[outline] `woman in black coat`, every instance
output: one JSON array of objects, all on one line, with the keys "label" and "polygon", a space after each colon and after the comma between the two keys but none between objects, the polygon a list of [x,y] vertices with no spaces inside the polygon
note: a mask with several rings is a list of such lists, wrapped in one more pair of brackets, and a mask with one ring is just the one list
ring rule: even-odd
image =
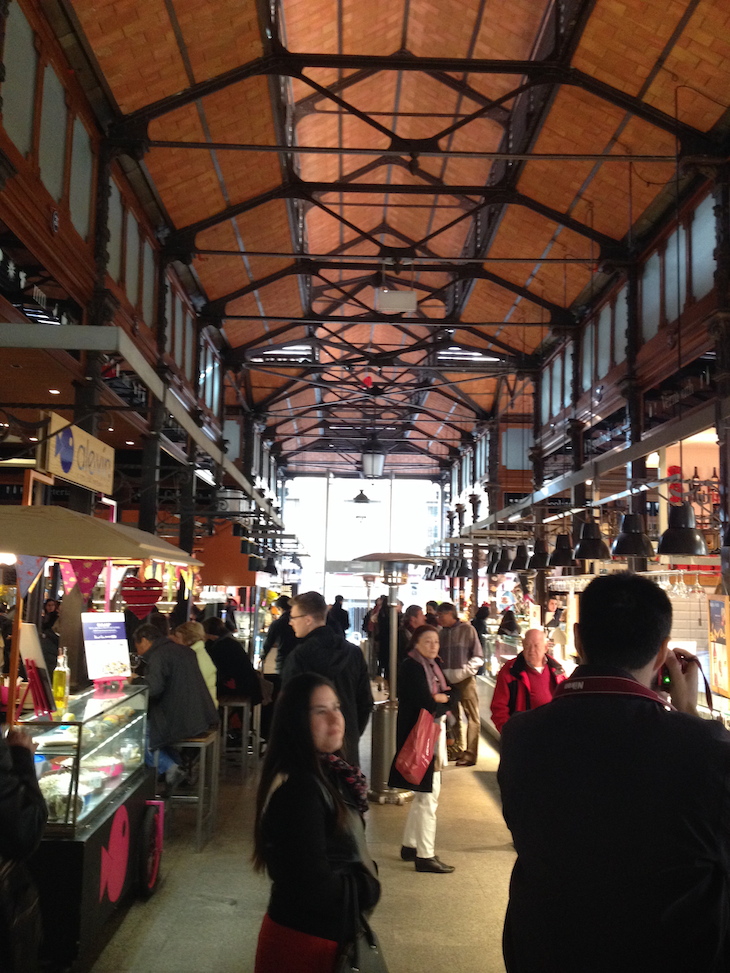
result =
[{"label": "woman in black coat", "polygon": [[303,673],[289,680],[278,699],[257,796],[253,861],[257,870],[266,870],[274,883],[259,937],[254,973],[331,973],[342,947],[355,937],[355,902],[360,912],[368,914],[380,899],[380,884],[365,844],[363,815],[367,807],[367,790],[364,776],[340,757],[345,727],[334,685],[317,673]]},{"label": "woman in black coat", "polygon": [[399,668],[398,681],[397,752],[402,748],[422,709],[429,710],[440,723],[441,729],[434,757],[421,783],[417,785],[408,782],[396,769],[394,760],[389,777],[388,785],[415,791],[404,830],[401,858],[405,861],[414,861],[416,871],[443,874],[454,872],[454,867],[444,864],[435,854],[436,814],[441,784],[441,767],[446,765],[445,713],[449,707],[449,688],[437,661],[440,646],[437,628],[425,625],[414,630],[408,654]]}]

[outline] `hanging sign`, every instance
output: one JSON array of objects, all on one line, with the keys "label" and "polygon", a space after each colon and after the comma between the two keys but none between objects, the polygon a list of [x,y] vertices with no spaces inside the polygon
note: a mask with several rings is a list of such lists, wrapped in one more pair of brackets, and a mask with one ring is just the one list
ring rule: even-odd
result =
[{"label": "hanging sign", "polygon": [[114,471],[114,450],[100,440],[74,425],[68,425],[67,421],[57,414],[49,413],[50,420],[48,431],[50,437],[46,445],[46,470],[53,475],[94,491],[108,494],[112,492]]}]

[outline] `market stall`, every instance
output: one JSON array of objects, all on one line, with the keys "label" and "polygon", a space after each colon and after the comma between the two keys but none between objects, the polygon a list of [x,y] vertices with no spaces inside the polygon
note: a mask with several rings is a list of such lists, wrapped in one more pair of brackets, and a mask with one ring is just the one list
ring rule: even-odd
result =
[{"label": "market stall", "polygon": [[106,562],[131,565],[146,562],[170,562],[189,568],[200,564],[177,548],[143,531],[58,507],[42,506],[0,506],[0,547],[16,556],[17,592],[10,663],[7,710],[8,723],[18,719],[38,744],[36,755],[38,778],[49,808],[49,822],[42,844],[29,863],[40,891],[46,958],[50,968],[64,969],[99,945],[110,918],[136,894],[149,895],[154,889],[159,871],[162,833],[161,805],[155,800],[153,779],[144,763],[147,698],[146,686],[128,686],[124,678],[103,677],[57,704],[46,680],[32,679],[33,712],[21,715],[17,707],[17,677],[21,644],[35,627],[23,622],[23,600],[42,573],[46,560],[92,564],[98,576]]}]

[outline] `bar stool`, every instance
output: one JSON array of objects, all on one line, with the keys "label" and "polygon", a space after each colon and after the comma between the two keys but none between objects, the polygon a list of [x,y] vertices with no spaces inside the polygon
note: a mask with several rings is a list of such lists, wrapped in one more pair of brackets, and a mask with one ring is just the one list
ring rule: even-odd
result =
[{"label": "bar stool", "polygon": [[[225,760],[229,755],[240,754],[242,778],[247,776],[250,760],[257,766],[260,755],[261,742],[260,731],[260,704],[253,706],[249,697],[229,695],[231,696],[219,696],[219,705],[222,715],[222,736],[221,759]],[[230,713],[232,709],[242,709],[241,746],[230,745],[228,738],[230,719]]]},{"label": "bar stool", "polygon": [[176,805],[194,805],[196,809],[196,851],[200,851],[212,834],[215,824],[218,806],[218,772],[220,760],[220,740],[219,731],[217,727],[202,735],[177,742],[174,748],[182,752],[190,751],[199,753],[198,778],[194,793],[171,793],[168,799],[171,809]]}]

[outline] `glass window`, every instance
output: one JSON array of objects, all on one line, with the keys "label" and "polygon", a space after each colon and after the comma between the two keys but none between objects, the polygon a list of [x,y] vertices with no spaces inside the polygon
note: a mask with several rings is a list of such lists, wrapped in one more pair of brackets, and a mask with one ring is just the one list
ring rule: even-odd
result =
[{"label": "glass window", "polygon": [[504,430],[501,438],[502,452],[502,463],[506,469],[515,470],[526,470],[531,468],[528,453],[531,440],[531,433],[526,427],[522,428],[511,427]]},{"label": "glass window", "polygon": [[695,299],[700,299],[712,290],[714,282],[715,259],[713,254],[716,244],[716,235],[713,197],[709,195],[699,205],[695,211],[691,227],[692,239],[692,267],[693,295]]},{"label": "glass window", "polygon": [[26,155],[31,151],[37,60],[33,32],[18,3],[9,3],[3,55],[5,71],[5,80],[2,85],[2,122],[6,132],[20,153]]},{"label": "glass window", "polygon": [[553,416],[557,414],[560,410],[563,397],[563,361],[561,356],[554,360],[552,367],[552,390],[551,394],[552,412]]},{"label": "glass window", "polygon": [[131,211],[127,211],[125,276],[126,292],[131,304],[136,306],[139,295],[139,261],[140,243],[138,222]]},{"label": "glass window", "polygon": [[575,343],[572,342],[566,346],[563,353],[564,363],[563,397],[562,404],[564,408],[570,407],[572,400],[573,356],[575,352]]},{"label": "glass window", "polygon": [[542,412],[542,422],[544,423],[548,421],[552,414],[551,409],[550,397],[551,387],[551,375],[552,365],[547,365],[543,370],[541,374],[541,390]]},{"label": "glass window", "polygon": [[598,379],[603,378],[609,370],[611,365],[611,309],[610,305],[605,305],[601,311],[597,321],[597,361],[596,375]]},{"label": "glass window", "polygon": [[591,322],[585,327],[582,338],[582,366],[581,371],[582,379],[581,384],[583,392],[592,388],[594,380],[594,367],[595,363],[594,340],[594,324]]},{"label": "glass window", "polygon": [[47,65],[44,72],[42,109],[41,116],[39,151],[39,162],[41,179],[51,195],[56,201],[60,201],[63,193],[66,131],[67,125],[67,111],[64,90],[52,67]]},{"label": "glass window", "polygon": [[658,333],[660,318],[660,258],[658,253],[654,253],[647,261],[643,270],[641,292],[641,331],[644,342],[648,340]]},{"label": "glass window", "polygon": [[93,182],[93,157],[91,140],[82,121],[77,117],[73,124],[69,204],[72,223],[82,238],[87,239],[90,231],[91,205]]},{"label": "glass window", "polygon": [[669,238],[665,253],[665,306],[667,320],[671,322],[677,319],[686,302],[687,291],[686,250],[686,232],[684,227],[680,227],[679,236],[676,230]]},{"label": "glass window", "polygon": [[195,359],[195,323],[194,319],[190,313],[185,311],[185,362],[184,366],[185,374],[192,384],[196,364]]},{"label": "glass window", "polygon": [[151,327],[156,327],[154,298],[155,292],[156,263],[154,250],[149,241],[144,240],[143,248],[142,283],[142,312],[145,322]]},{"label": "glass window", "polygon": [[175,363],[182,369],[184,361],[184,357],[185,339],[183,323],[183,307],[178,295],[174,295],[172,325],[174,338],[173,345],[173,355]]},{"label": "glass window", "polygon": [[109,217],[108,221],[109,233],[108,252],[109,256],[108,271],[115,282],[119,283],[121,276],[121,269],[123,218],[123,208],[121,194],[115,182],[112,179],[109,203]]},{"label": "glass window", "polygon": [[619,292],[617,296],[614,308],[614,357],[617,364],[625,360],[626,351],[628,320],[628,305],[627,301],[628,289],[625,285]]},{"label": "glass window", "polygon": [[167,277],[165,280],[165,317],[166,321],[165,336],[165,352],[172,355],[173,333],[174,329],[173,318],[173,289]]}]

